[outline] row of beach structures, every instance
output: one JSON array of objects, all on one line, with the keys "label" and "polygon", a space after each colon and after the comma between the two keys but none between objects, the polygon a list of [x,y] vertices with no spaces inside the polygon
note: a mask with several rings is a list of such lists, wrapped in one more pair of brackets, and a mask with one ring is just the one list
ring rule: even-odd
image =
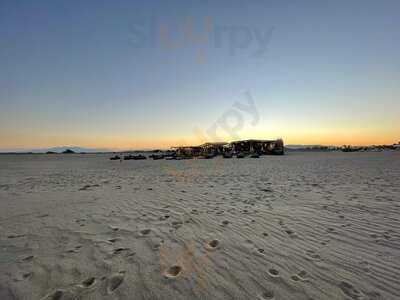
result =
[{"label": "row of beach structures", "polygon": [[254,158],[258,158],[263,155],[284,155],[284,144],[282,139],[272,140],[261,140],[251,139],[247,140],[234,141],[229,143],[223,142],[206,143],[194,146],[184,146],[172,147],[171,150],[163,151],[158,150],[154,153],[148,156],[148,157],[142,154],[134,155],[130,154],[123,156],[116,155],[110,158],[112,160],[141,160],[151,158],[154,160],[161,159],[186,159],[197,158],[210,159],[220,155],[224,158],[230,158],[234,157],[241,158],[249,157]]},{"label": "row of beach structures", "polygon": [[238,158],[250,157],[257,158],[263,155],[284,155],[284,144],[282,139],[272,140],[261,140],[251,139],[249,140],[234,141],[229,143],[224,142],[206,143],[195,146],[185,146],[173,147],[177,157],[186,158],[212,158],[216,156],[222,156],[225,158],[230,158],[234,156]]}]

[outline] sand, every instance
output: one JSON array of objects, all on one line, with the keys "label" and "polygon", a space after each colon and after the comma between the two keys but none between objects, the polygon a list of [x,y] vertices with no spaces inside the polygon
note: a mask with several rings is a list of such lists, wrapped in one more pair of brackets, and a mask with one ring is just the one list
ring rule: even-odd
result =
[{"label": "sand", "polygon": [[283,156],[270,156],[257,159],[225,159],[174,161],[110,161],[107,155],[0,155],[0,299],[297,299],[400,299],[400,152],[375,153],[293,153]]}]

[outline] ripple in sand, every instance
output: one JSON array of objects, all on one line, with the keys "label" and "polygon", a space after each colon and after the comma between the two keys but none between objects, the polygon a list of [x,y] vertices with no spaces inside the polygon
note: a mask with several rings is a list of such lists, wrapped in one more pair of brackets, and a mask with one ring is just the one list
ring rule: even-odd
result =
[{"label": "ripple in sand", "polygon": [[42,298],[42,300],[61,300],[63,297],[65,293],[64,291],[59,289],[60,290],[55,290],[55,291],[49,294]]},{"label": "ripple in sand", "polygon": [[33,260],[34,256],[32,255],[28,256],[27,256],[21,259],[23,260],[21,261],[28,262],[30,261]]},{"label": "ripple in sand", "polygon": [[279,271],[273,268],[272,268],[268,270],[269,275],[273,277],[278,277],[279,275]]},{"label": "ripple in sand", "polygon": [[119,248],[114,249],[113,253],[116,254],[118,254],[124,251],[128,250],[128,248],[121,247]]},{"label": "ripple in sand", "polygon": [[314,252],[316,251],[312,250],[307,250],[306,252],[307,256],[308,256],[313,259],[317,260],[321,260],[321,256],[318,254]]},{"label": "ripple in sand", "polygon": [[12,235],[8,235],[7,238],[12,239],[16,238],[25,237],[25,234],[10,234]]},{"label": "ripple in sand", "polygon": [[205,246],[207,250],[214,250],[218,248],[220,244],[221,243],[217,240],[215,239],[213,240],[212,240],[208,242],[207,242]]},{"label": "ripple in sand", "polygon": [[271,290],[266,290],[261,294],[259,295],[259,299],[262,300],[270,300],[274,299],[274,292]]},{"label": "ripple in sand", "polygon": [[168,278],[174,278],[178,277],[181,273],[182,271],[182,267],[178,265],[174,265],[170,267],[164,272],[164,276]]},{"label": "ripple in sand", "polygon": [[177,229],[178,228],[182,226],[184,224],[180,221],[173,221],[172,224],[173,227]]},{"label": "ripple in sand", "polygon": [[114,292],[123,282],[124,281],[125,271],[121,271],[118,273],[113,275],[108,279],[107,284],[107,292],[110,294]]}]

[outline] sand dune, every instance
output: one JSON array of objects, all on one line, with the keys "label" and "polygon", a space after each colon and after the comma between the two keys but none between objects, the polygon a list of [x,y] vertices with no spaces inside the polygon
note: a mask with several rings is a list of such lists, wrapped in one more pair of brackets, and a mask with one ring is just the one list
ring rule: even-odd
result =
[{"label": "sand dune", "polygon": [[286,299],[400,299],[400,152],[376,153],[301,153],[256,159],[225,159],[174,161],[158,160],[115,162],[102,155],[66,155],[0,156],[0,299]]}]

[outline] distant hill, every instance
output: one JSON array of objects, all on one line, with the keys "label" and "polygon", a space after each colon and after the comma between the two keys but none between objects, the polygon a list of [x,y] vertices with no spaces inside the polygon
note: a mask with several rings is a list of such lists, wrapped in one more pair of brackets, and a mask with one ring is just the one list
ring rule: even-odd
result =
[{"label": "distant hill", "polygon": [[66,151],[66,150],[70,150],[76,153],[89,153],[108,152],[112,152],[112,150],[104,148],[88,148],[76,146],[59,146],[55,147],[38,149],[3,149],[5,150],[0,149],[0,153],[62,153]]},{"label": "distant hill", "polygon": [[61,153],[66,151],[67,150],[71,150],[76,153],[80,153],[84,152],[87,153],[106,152],[111,152],[111,150],[110,149],[102,148],[87,148],[76,146],[60,146],[58,147],[54,147],[46,149],[40,149],[40,152],[48,152],[48,151],[52,152]]}]

